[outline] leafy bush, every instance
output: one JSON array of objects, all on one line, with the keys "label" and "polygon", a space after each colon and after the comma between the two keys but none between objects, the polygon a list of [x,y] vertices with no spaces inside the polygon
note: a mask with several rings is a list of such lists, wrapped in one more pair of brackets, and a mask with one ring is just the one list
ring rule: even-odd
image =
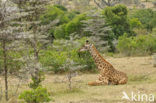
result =
[{"label": "leafy bush", "polygon": [[19,98],[21,99],[25,99],[23,100],[27,103],[42,103],[49,102],[51,99],[48,97],[50,96],[48,92],[47,93],[47,89],[42,87],[38,87],[38,88],[31,90],[27,90],[20,94]]},{"label": "leafy bush", "polygon": [[139,9],[135,10],[131,11],[131,12],[130,16],[129,14],[130,18],[138,18],[141,23],[143,24],[143,28],[145,28],[150,31],[152,31],[152,28],[155,27],[156,27],[155,20],[156,22],[156,11],[154,11],[151,9]]},{"label": "leafy bush", "polygon": [[62,23],[66,23],[70,20],[69,19],[66,15],[66,11],[62,10],[62,8],[57,6],[48,6],[46,12],[42,15],[41,16],[41,20],[43,24],[48,24],[52,21],[58,19],[59,19],[59,23],[56,25],[64,24]]},{"label": "leafy bush", "polygon": [[[79,57],[78,50],[83,43],[84,45],[84,43],[86,39],[87,38],[83,38],[79,40],[74,40],[74,42],[70,42],[69,40],[61,40],[63,39],[58,40],[54,40],[53,46],[54,44],[53,48],[49,48],[48,50],[45,50],[41,52],[40,61],[43,65],[43,66],[47,68],[47,70],[53,71],[55,73],[59,73],[66,72],[68,68],[64,69],[61,69],[61,68],[67,61],[69,59],[73,60],[74,62],[78,64],[85,65],[85,67],[80,70],[85,71],[95,71],[95,65],[92,58],[89,53],[82,53]],[[71,43],[68,43],[69,42]]]},{"label": "leafy bush", "polygon": [[70,20],[71,20],[75,17],[81,13],[77,11],[71,11],[70,13],[69,11],[67,15]]},{"label": "leafy bush", "polygon": [[156,35],[156,26],[154,29],[153,27],[152,34],[155,35]]},{"label": "leafy bush", "polygon": [[[2,58],[0,58],[0,73],[3,71],[2,66],[3,62]],[[2,57],[2,51],[0,47],[0,57]],[[1,43],[0,45],[1,47]]]},{"label": "leafy bush", "polygon": [[65,27],[67,25],[64,24],[62,25],[61,25],[57,27],[56,28],[54,32],[54,37],[57,39],[63,39],[64,38],[65,39],[66,38]]},{"label": "leafy bush", "polygon": [[43,65],[45,67],[49,70],[54,72],[55,73],[60,73],[65,71],[60,69],[60,68],[65,62],[67,57],[66,52],[59,52],[56,50],[47,50],[42,52],[42,56],[40,60],[40,61]]},{"label": "leafy bush", "polygon": [[130,21],[130,26],[132,29],[137,28],[141,28],[142,26],[142,25],[138,18],[134,18],[130,19],[129,23]]},{"label": "leafy bush", "polygon": [[117,47],[120,53],[122,53],[122,54],[130,56],[131,55],[140,55],[153,54],[151,53],[156,52],[156,36],[152,35],[140,35],[136,37],[128,37],[127,34],[125,34],[119,38],[119,41]]},{"label": "leafy bush", "polygon": [[81,24],[84,24],[80,21],[88,19],[86,18],[86,14],[81,14],[77,16],[71,21],[66,25],[65,30],[67,36],[70,36],[70,34],[75,33],[80,34],[78,35],[82,35],[82,33],[83,29],[82,31],[83,25]]},{"label": "leafy bush", "polygon": [[119,39],[117,38],[125,33],[129,34],[127,35],[132,35],[133,33],[131,30],[129,22],[127,15],[128,15],[128,11],[126,7],[127,6],[121,5],[116,5],[118,6],[111,7],[107,7],[103,10],[102,14],[103,14],[106,20],[106,23],[110,26],[112,27],[112,31],[114,32],[116,40],[117,39]]},{"label": "leafy bush", "polygon": [[[77,17],[76,16],[80,13],[79,12],[73,11],[68,12],[68,10],[64,7],[60,5],[56,5],[52,6],[48,6],[47,9],[43,15],[42,14],[40,18],[41,22],[42,25],[51,23],[52,22],[55,20],[57,20],[57,24],[56,22],[55,26],[48,28],[48,31],[47,32],[52,39],[53,40],[54,38],[58,39],[62,38],[67,39],[67,36],[69,39],[69,33],[65,33],[65,28],[69,25],[65,25],[69,23],[67,22],[71,22],[73,18],[74,19],[75,17],[78,18],[76,20],[80,21],[78,20],[82,18],[81,17]],[[75,23],[77,26],[78,28],[79,23],[78,26],[76,21]],[[76,30],[78,30],[77,28]]]},{"label": "leafy bush", "polygon": [[67,11],[67,8],[63,7],[65,6],[59,5],[54,5],[54,7],[56,7],[64,11]]},{"label": "leafy bush", "polygon": [[[9,61],[7,61],[9,65],[7,66],[8,68],[8,72],[12,74],[16,74],[17,73],[18,75],[18,72],[21,68],[23,66],[23,62],[19,59],[23,56],[21,54],[23,53],[20,52],[16,52],[11,50],[7,52],[7,55],[11,58],[7,60]],[[2,67],[4,62],[3,59],[3,53],[1,47],[0,49],[0,73],[4,70],[2,68],[4,67]],[[1,46],[1,43],[0,45]]]},{"label": "leafy bush", "polygon": [[32,81],[29,85],[29,87],[35,89],[39,87],[40,85],[41,87],[41,83],[44,79],[44,75],[43,71],[39,71],[37,74],[37,79],[36,76],[32,75],[31,80],[32,78]]}]

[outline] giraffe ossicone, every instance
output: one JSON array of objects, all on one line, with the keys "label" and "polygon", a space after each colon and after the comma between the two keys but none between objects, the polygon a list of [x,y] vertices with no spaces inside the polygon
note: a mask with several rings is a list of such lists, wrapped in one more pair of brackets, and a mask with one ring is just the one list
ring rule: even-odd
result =
[{"label": "giraffe ossicone", "polygon": [[97,67],[100,73],[97,80],[93,82],[89,82],[88,85],[94,86],[101,85],[106,85],[113,84],[111,85],[126,84],[128,80],[128,79],[127,75],[124,73],[115,69],[113,66],[102,57],[93,44],[92,44],[87,40],[84,46],[81,46],[83,47],[79,49],[79,52],[85,51],[89,51],[92,56]]}]

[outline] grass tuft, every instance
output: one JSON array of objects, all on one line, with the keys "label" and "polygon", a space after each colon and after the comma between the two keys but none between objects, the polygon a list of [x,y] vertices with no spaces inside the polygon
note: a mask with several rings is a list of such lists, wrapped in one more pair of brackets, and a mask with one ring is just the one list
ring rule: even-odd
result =
[{"label": "grass tuft", "polygon": [[129,78],[129,82],[140,82],[150,80],[150,77],[147,75],[132,75],[128,76]]}]

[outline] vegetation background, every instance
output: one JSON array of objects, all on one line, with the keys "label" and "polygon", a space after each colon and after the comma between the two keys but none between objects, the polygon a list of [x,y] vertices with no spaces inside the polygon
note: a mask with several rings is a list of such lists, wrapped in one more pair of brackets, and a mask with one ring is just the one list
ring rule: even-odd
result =
[{"label": "vegetation background", "polygon": [[[55,103],[110,103],[124,102],[129,102],[121,99],[122,91],[129,93],[132,91],[150,94],[151,93],[156,96],[156,75],[155,77],[156,70],[153,66],[154,56],[156,52],[156,0],[0,0],[0,103],[42,103],[46,102]],[[85,84],[89,81],[95,80],[98,72],[91,56],[88,52],[77,53],[78,51],[84,44],[87,39],[94,44],[103,57],[111,63],[117,69],[126,73],[127,73],[129,79],[128,84],[116,86],[103,86],[91,87]]]}]

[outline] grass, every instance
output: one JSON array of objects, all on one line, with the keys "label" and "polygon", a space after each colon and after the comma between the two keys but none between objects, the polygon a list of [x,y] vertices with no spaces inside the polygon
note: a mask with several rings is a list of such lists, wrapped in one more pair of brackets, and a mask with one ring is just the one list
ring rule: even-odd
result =
[{"label": "grass", "polygon": [[[68,83],[65,77],[65,75],[55,75],[51,74],[46,75],[46,78],[44,82],[43,81],[43,86],[46,87],[51,95],[52,100],[51,103],[134,103],[126,100],[122,100],[121,97],[123,96],[122,92],[125,91],[129,96],[132,91],[136,93],[138,93],[138,91],[142,93],[149,94],[154,94],[156,97],[156,69],[152,65],[152,57],[130,57],[118,58],[108,57],[107,59],[115,68],[128,74],[128,83],[125,85],[116,85],[96,86],[89,86],[88,87],[87,82],[96,80],[98,74],[80,74],[72,79],[72,85],[73,89],[71,90],[68,89]],[[16,96],[11,99],[9,103],[18,103],[18,94],[25,90],[26,89],[28,89],[26,83],[20,87],[18,92]],[[18,81],[16,79],[10,78],[11,83],[17,83],[14,81]],[[3,99],[0,103],[6,103]],[[13,93],[10,91],[9,91],[9,92]],[[11,86],[10,89],[12,88]]]}]

